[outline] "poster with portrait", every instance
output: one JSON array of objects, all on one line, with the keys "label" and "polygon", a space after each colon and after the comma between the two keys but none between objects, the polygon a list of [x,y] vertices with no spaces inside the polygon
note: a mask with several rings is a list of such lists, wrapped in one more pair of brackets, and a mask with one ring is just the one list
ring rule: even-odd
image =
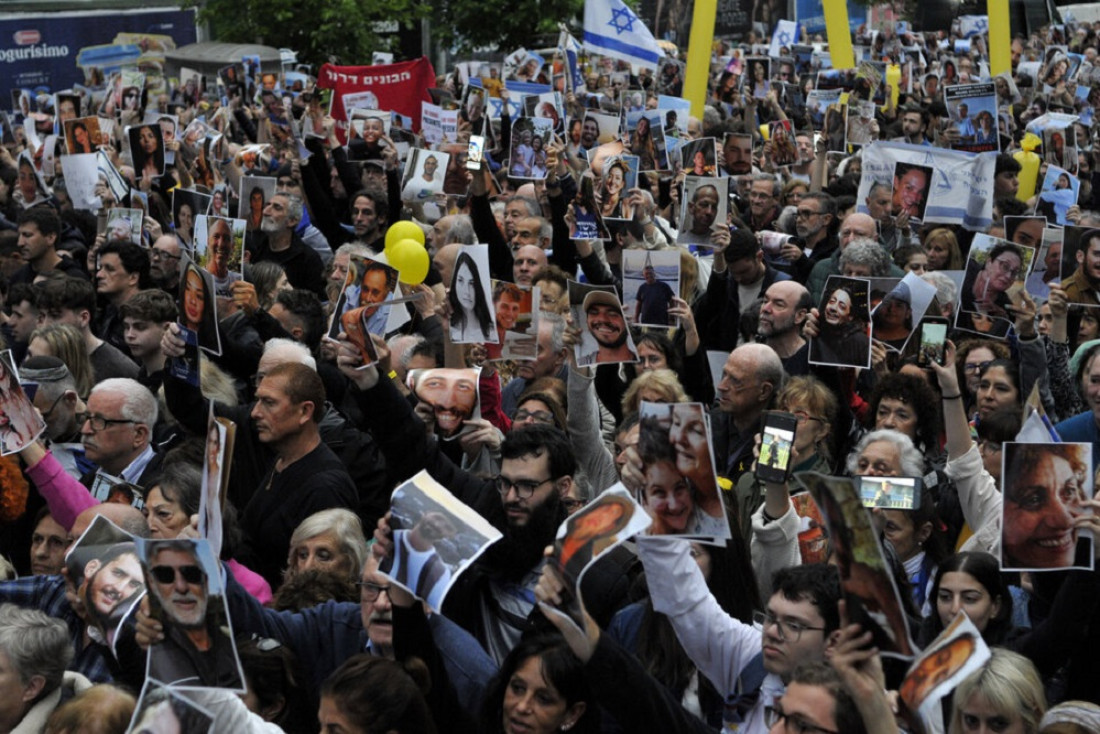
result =
[{"label": "poster with portrait", "polygon": [[511,144],[509,159],[509,175],[515,178],[535,180],[544,180],[548,174],[547,156],[547,147],[553,140],[553,120],[541,117],[526,117],[518,120],[512,125]]},{"label": "poster with portrait", "polygon": [[391,500],[389,521],[394,547],[392,555],[382,559],[378,570],[393,582],[427,603],[432,610],[438,612],[441,608],[447,593],[460,575],[491,545],[502,537],[501,533],[478,513],[460,501],[447,489],[434,480],[427,471],[422,470],[394,490]]},{"label": "poster with portrait", "polygon": [[148,648],[146,677],[174,686],[186,687],[223,688],[243,694],[246,690],[243,672],[237,652],[222,579],[222,569],[206,538],[179,538],[166,540],[138,538],[136,544],[148,591],[150,617],[162,625],[164,638]]},{"label": "poster with portrait", "polygon": [[764,99],[771,88],[771,59],[764,57],[747,57],[744,62],[745,72],[742,76],[742,88],[744,93],[758,99]]},{"label": "poster with portrait", "polygon": [[1092,445],[1087,443],[1041,443],[1003,442],[1002,449],[1003,500],[1001,532],[1001,568],[1005,571],[1044,571],[1074,568],[1092,570],[1094,566],[1093,539],[1092,532],[1075,527],[1076,518],[1093,515],[1085,503],[1094,496]]},{"label": "poster with portrait", "polygon": [[124,619],[146,588],[138,553],[133,537],[101,515],[96,517],[67,553],[65,561],[68,577],[77,598],[85,609],[87,622],[99,632],[112,648]]},{"label": "poster with portrait", "polygon": [[699,177],[715,177],[717,170],[717,147],[715,138],[708,137],[690,141],[680,148],[680,163],[682,170],[686,171],[688,175]]},{"label": "poster with portrait", "polygon": [[728,519],[716,476],[715,462],[711,448],[709,417],[700,403],[658,403],[642,402],[639,409],[640,422],[638,450],[643,466],[643,481],[636,498],[653,521],[648,534],[721,539],[730,538]]},{"label": "poster with portrait", "polygon": [[910,338],[936,296],[936,288],[911,271],[902,279],[891,285],[889,289],[878,290],[878,279],[871,279],[872,329],[871,338],[882,343],[891,351],[903,352]]},{"label": "poster with portrait", "polygon": [[795,476],[809,491],[825,520],[833,549],[833,557],[840,575],[842,590],[851,622],[860,624],[873,635],[873,643],[885,656],[911,658],[918,650],[911,637],[908,621],[894,577],[887,564],[869,511],[863,506],[859,489],[852,478],[827,476],[814,472],[800,472]]},{"label": "poster with portrait", "polygon": [[637,362],[637,351],[627,325],[622,306],[613,286],[595,286],[569,281],[569,299],[574,324],[580,326],[582,332],[581,339],[574,350],[578,367],[598,364],[632,362]]},{"label": "poster with portrait", "polygon": [[1068,210],[1076,204],[1079,196],[1080,182],[1078,178],[1072,175],[1066,170],[1054,165],[1048,165],[1046,175],[1043,180],[1036,206],[1036,213],[1046,217],[1049,223],[1064,226],[1073,224],[1067,218]]},{"label": "poster with portrait", "polygon": [[813,364],[866,368],[870,367],[871,353],[871,343],[868,335],[870,283],[867,279],[829,276],[819,307],[818,336],[809,340],[809,362]]},{"label": "poster with portrait", "polygon": [[398,271],[383,262],[369,258],[353,258],[349,261],[348,272],[335,306],[327,337],[336,341],[340,332],[344,315],[351,310],[363,307],[369,309],[361,315],[366,318],[365,333],[385,336],[389,331],[389,321],[398,281]]},{"label": "poster with portrait", "polygon": [[992,656],[978,629],[961,609],[952,621],[926,648],[910,667],[899,689],[899,694],[910,714],[916,712],[926,723],[926,731],[938,731],[937,723],[942,725],[942,713],[938,703],[955,689],[959,683],[983,666]]},{"label": "poster with portrait", "polygon": [[437,437],[443,440],[453,440],[473,428],[466,422],[481,419],[479,392],[480,368],[433,368],[411,370],[407,376],[407,385],[419,402],[417,413],[424,421],[432,426]]},{"label": "poster with portrait", "polygon": [[729,194],[729,178],[711,178],[688,175],[684,180],[681,211],[681,219],[676,242],[682,245],[696,245],[713,247],[711,236],[715,225],[725,226],[728,218]]},{"label": "poster with portrait", "polygon": [[601,493],[592,501],[572,514],[558,527],[552,553],[548,562],[563,582],[562,603],[554,608],[540,605],[544,612],[564,616],[580,630],[585,629],[580,590],[584,574],[597,559],[623,542],[645,531],[651,524],[651,519],[620,481]]},{"label": "poster with portrait", "polygon": [[850,97],[846,107],[845,127],[846,143],[850,146],[866,146],[874,140],[875,115],[875,106],[874,102],[858,100]]},{"label": "poster with portrait", "polygon": [[892,211],[895,216],[906,214],[913,225],[924,222],[934,170],[932,166],[898,161],[894,165],[892,175]]},{"label": "poster with portrait", "polygon": [[944,87],[944,98],[950,120],[955,126],[959,134],[958,141],[952,145],[952,149],[973,152],[999,151],[999,137],[997,129],[997,105],[995,84],[989,83],[954,85]]},{"label": "poster with portrait", "polygon": [[788,166],[798,164],[800,155],[790,120],[782,120],[769,123],[769,140],[765,149],[769,152],[772,164],[777,167]]},{"label": "poster with portrait", "polygon": [[[1061,230],[1062,242],[1051,242],[1043,260],[1045,267],[1049,268],[1053,259],[1057,268],[1055,272],[1056,277],[1060,272],[1061,286],[1065,292],[1068,303],[1088,307],[1099,307],[1098,294],[1100,290],[1100,229],[1088,227],[1070,226]],[[1061,249],[1060,262],[1058,255],[1051,255]]]},{"label": "poster with portrait", "polygon": [[814,130],[822,131],[825,127],[826,111],[832,106],[839,106],[842,90],[838,89],[831,90],[819,89],[814,89],[809,91],[806,97],[806,107]]},{"label": "poster with portrait", "polygon": [[1076,130],[1076,126],[1072,124],[1064,127],[1059,127],[1052,125],[1047,126],[1042,130],[1043,152],[1043,158],[1050,165],[1065,169],[1071,174],[1076,176],[1078,172],[1079,158]]},{"label": "poster with portrait", "polygon": [[139,179],[163,175],[165,164],[165,149],[162,130],[159,124],[153,123],[125,128],[135,175]]},{"label": "poster with portrait", "polygon": [[458,344],[499,344],[495,314],[495,309],[491,308],[489,257],[488,245],[462,245],[456,257],[448,297],[451,308],[449,328],[452,342]]},{"label": "poster with portrait", "polygon": [[639,170],[644,171],[659,171],[670,170],[666,137],[667,133],[663,130],[660,111],[649,110],[639,113],[636,120],[628,121],[629,152],[639,158]]},{"label": "poster with portrait", "polygon": [[149,109],[145,114],[142,125],[156,124],[160,127],[162,134],[165,164],[170,165],[175,164],[175,152],[172,148],[177,139],[177,132],[179,128],[179,119],[177,115],[162,114]]},{"label": "poster with portrait", "polygon": [[595,177],[591,174],[587,173],[581,177],[576,196],[571,203],[567,220],[570,226],[570,239],[596,240],[606,240],[611,237],[604,221],[601,208],[596,200],[595,191]]},{"label": "poster with portrait", "polygon": [[243,279],[244,246],[246,223],[243,219],[229,219],[201,214],[196,216],[194,247],[194,257],[202,268],[211,274],[215,287],[215,294],[220,297],[230,297],[233,283]]},{"label": "poster with portrait", "polygon": [[485,344],[489,360],[533,361],[537,355],[537,340],[540,310],[538,306],[541,296],[539,286],[523,286],[505,281],[492,280],[492,298],[496,321],[498,340],[496,344]]},{"label": "poster with portrait", "polygon": [[[217,313],[216,292],[213,275],[188,255],[182,254],[179,266],[180,272],[179,300],[178,304],[180,325],[195,335],[194,340],[197,346],[216,356],[221,356],[221,344]],[[178,365],[178,369],[189,373],[193,371],[197,376],[198,366],[198,355],[196,351],[194,363]]]},{"label": "poster with portrait", "polygon": [[193,689],[183,689],[167,686],[160,682],[152,679],[146,679],[132,717],[128,731],[144,734],[209,734],[214,726],[215,716],[211,710],[195,702],[192,698],[202,697],[204,692]]},{"label": "poster with portrait", "polygon": [[0,351],[0,455],[7,455],[17,453],[35,441],[45,429],[46,424],[21,385],[18,372],[15,366],[11,350]]},{"label": "poster with portrait", "polygon": [[976,234],[969,251],[956,317],[956,328],[1000,338],[1006,336],[1015,318],[1011,307],[1019,304],[1036,250],[984,234]]},{"label": "poster with portrait", "polygon": [[64,130],[67,154],[90,154],[96,151],[102,140],[99,121],[99,117],[87,117],[64,121]]},{"label": "poster with portrait", "polygon": [[238,193],[238,207],[237,218],[247,221],[247,231],[259,230],[262,222],[264,209],[267,203],[275,193],[277,182],[274,177],[246,175],[241,178]]},{"label": "poster with portrait", "polygon": [[180,240],[182,245],[193,252],[194,248],[195,228],[196,217],[207,212],[211,199],[210,195],[191,189],[174,188],[172,192],[172,198],[173,218],[172,223],[173,231]]},{"label": "poster with portrait", "polygon": [[223,537],[223,513],[227,498],[227,492],[233,446],[235,442],[236,424],[230,420],[215,416],[212,401],[208,416],[199,512],[199,535],[209,541],[213,552],[220,557]]},{"label": "poster with portrait", "polygon": [[[634,212],[629,195],[630,190],[637,186],[637,177],[638,157],[629,155],[615,154],[603,158],[593,170],[601,172],[600,193],[600,211],[604,220],[633,220]],[[622,145],[616,142],[609,145]]]},{"label": "poster with portrait", "polygon": [[680,293],[680,258],[678,249],[660,250],[649,250],[629,249],[622,252],[622,268],[623,300],[630,324],[667,328],[676,324],[676,317],[669,317],[669,311],[673,300]]},{"label": "poster with portrait", "polygon": [[561,94],[556,92],[547,92],[535,95],[526,95],[522,98],[525,116],[529,118],[540,118],[549,120],[553,134],[563,137],[565,130],[564,124],[565,118]]},{"label": "poster with portrait", "polygon": [[116,109],[120,114],[124,112],[136,112],[141,108],[143,92],[145,81],[145,74],[135,70],[121,70],[114,88],[114,102]]},{"label": "poster with portrait", "polygon": [[[1011,242],[1033,246],[1038,245],[1038,253],[1025,285],[1027,292],[1037,299],[1044,301],[1049,298],[1051,285],[1060,283],[1063,276],[1062,269],[1063,240],[1069,227],[1048,226],[1045,217],[1005,217],[1006,238]],[[1020,222],[1014,226],[1012,220]]]},{"label": "poster with portrait", "polygon": [[120,207],[113,207],[107,211],[106,234],[107,242],[127,242],[142,245],[143,210]]},{"label": "poster with portrait", "polygon": [[412,203],[425,203],[443,192],[444,177],[448,167],[450,155],[443,152],[414,148],[409,151],[409,155],[401,185],[401,200]]}]

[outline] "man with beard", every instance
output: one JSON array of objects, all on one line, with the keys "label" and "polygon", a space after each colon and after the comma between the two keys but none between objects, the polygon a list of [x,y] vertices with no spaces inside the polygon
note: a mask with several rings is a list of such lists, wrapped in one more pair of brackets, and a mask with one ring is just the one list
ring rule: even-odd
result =
[{"label": "man with beard", "polygon": [[577,361],[578,366],[587,366],[595,364],[608,363],[633,362],[637,359],[621,307],[616,296],[606,291],[592,291],[585,297],[582,309],[586,316],[586,328],[582,343],[582,352]]},{"label": "man with beard", "polygon": [[796,219],[796,232],[800,245],[791,240],[781,246],[780,255],[791,263],[789,271],[794,279],[804,283],[808,278],[816,264],[828,258],[837,248],[837,241],[834,235],[837,229],[835,225],[837,208],[835,199],[828,194],[821,192],[812,192],[804,195],[797,208]]},{"label": "man with beard", "polygon": [[690,244],[711,245],[712,228],[715,222],[720,206],[719,194],[715,185],[705,184],[696,188],[688,205],[688,214],[691,218],[689,227],[685,225],[685,231],[681,233],[677,239],[680,244]]},{"label": "man with beard", "polygon": [[126,542],[107,547],[103,553],[85,563],[83,582],[76,591],[87,616],[87,622],[98,630],[103,639],[110,643],[119,624],[145,586],[135,544]]},{"label": "man with beard", "polygon": [[216,610],[223,603],[221,597],[209,598],[208,577],[191,540],[150,541],[146,550],[151,592],[162,611],[161,619],[166,638],[149,649],[149,677],[170,685],[236,688],[242,688],[239,664],[232,641],[222,628]]},{"label": "man with beard", "polygon": [[725,137],[723,147],[725,171],[732,176],[752,174],[752,135],[727,133]]},{"label": "man with beard", "polygon": [[1078,267],[1062,284],[1068,302],[1093,306],[1099,305],[1098,296],[1100,289],[1100,229],[1092,229],[1082,235],[1078,251],[1075,256]]},{"label": "man with beard", "polygon": [[264,208],[260,232],[249,232],[249,249],[252,253],[252,263],[270,261],[282,266],[292,287],[314,291],[322,300],[325,296],[324,267],[319,255],[301,240],[295,229],[302,217],[303,203],[300,198],[284,193],[275,193]]},{"label": "man with beard", "polygon": [[177,237],[173,234],[166,234],[156,239],[149,251],[150,259],[150,276],[154,286],[176,296],[179,288],[179,266],[182,250]]},{"label": "man with beard", "polygon": [[472,417],[478,401],[478,382],[476,370],[466,369],[443,368],[427,370],[417,375],[412,390],[423,407],[417,406],[426,413],[418,413],[425,420],[434,421],[436,435],[445,439],[450,439],[458,436]]},{"label": "man with beard", "polygon": [[[567,434],[556,428],[538,423],[514,429],[501,444],[501,470],[497,478],[482,479],[460,470],[440,452],[439,443],[428,438],[423,426],[391,380],[381,380],[374,365],[362,370],[359,352],[347,341],[341,343],[338,364],[357,389],[353,391],[371,432],[378,438],[388,464],[402,467],[407,474],[426,469],[462,502],[472,507],[503,533],[504,538],[490,547],[457,581],[448,594],[443,613],[472,633],[499,664],[527,629],[527,616],[534,611],[533,593],[544,560],[543,552],[567,514],[561,499],[571,491],[576,464]],[[595,619],[605,626],[612,613],[626,601],[625,594],[631,583],[632,555],[620,547],[601,558],[585,575],[581,587],[586,606]],[[376,535],[388,535],[388,527],[382,522]]]},{"label": "man with beard", "polygon": [[801,336],[801,328],[806,319],[812,304],[809,289],[794,281],[788,280],[774,283],[764,294],[757,329],[757,341],[771,347],[779,357],[788,376],[809,374],[807,341]]}]

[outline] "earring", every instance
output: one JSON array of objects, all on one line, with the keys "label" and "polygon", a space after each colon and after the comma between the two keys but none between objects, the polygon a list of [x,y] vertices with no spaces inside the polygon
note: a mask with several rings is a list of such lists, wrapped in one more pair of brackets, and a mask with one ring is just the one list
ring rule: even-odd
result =
[{"label": "earring", "polygon": [[574,722],[567,722],[562,724],[560,728],[561,728],[562,731],[566,731],[570,729],[573,725]]}]

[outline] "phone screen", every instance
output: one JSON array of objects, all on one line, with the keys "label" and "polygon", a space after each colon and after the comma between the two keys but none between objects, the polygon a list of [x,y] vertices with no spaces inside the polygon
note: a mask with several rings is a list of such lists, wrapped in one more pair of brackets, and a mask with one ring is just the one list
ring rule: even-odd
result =
[{"label": "phone screen", "polygon": [[948,326],[946,322],[923,322],[921,326],[920,343],[918,354],[918,365],[927,366],[933,363],[943,365],[946,339]]},{"label": "phone screen", "polygon": [[865,476],[859,478],[861,499],[864,507],[900,510],[912,510],[919,508],[921,483],[920,479],[912,477],[893,477]]},{"label": "phone screen", "polygon": [[466,167],[471,170],[480,170],[482,161],[485,140],[483,136],[471,135],[470,137],[467,155]]},{"label": "phone screen", "polygon": [[791,454],[797,422],[794,416],[788,413],[771,412],[766,415],[757,462],[756,475],[765,481],[782,482],[786,480],[790,468]]}]

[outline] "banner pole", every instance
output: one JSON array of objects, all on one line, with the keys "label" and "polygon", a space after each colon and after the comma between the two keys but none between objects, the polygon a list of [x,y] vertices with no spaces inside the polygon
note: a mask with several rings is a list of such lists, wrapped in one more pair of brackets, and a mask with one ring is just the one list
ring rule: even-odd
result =
[{"label": "banner pole", "polygon": [[691,34],[689,42],[683,97],[691,103],[691,115],[701,120],[703,116],[710,73],[710,63],[717,9],[717,0],[695,0]]}]

